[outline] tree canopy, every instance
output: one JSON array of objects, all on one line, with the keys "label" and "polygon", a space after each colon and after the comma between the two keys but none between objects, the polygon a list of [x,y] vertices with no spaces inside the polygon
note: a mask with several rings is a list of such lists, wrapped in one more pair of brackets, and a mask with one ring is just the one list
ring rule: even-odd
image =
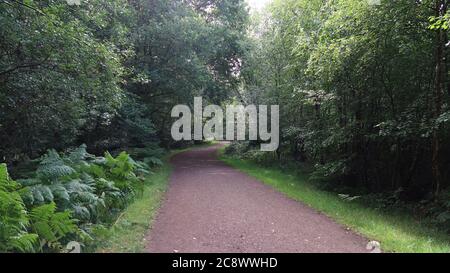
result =
[{"label": "tree canopy", "polygon": [[331,1],[311,0],[275,0],[266,10],[254,16],[251,34],[253,47],[247,54],[243,74],[247,89],[246,95],[250,103],[255,101],[280,104],[281,109],[282,147],[279,151],[279,156],[312,163],[319,176],[333,179],[338,183],[375,192],[401,189],[411,198],[424,198],[429,193],[436,195],[449,185],[449,102],[447,59],[447,1],[384,1],[379,5],[373,5],[368,0],[335,0]]},{"label": "tree canopy", "polygon": [[236,86],[238,81],[235,75],[240,65],[239,60],[245,49],[245,32],[248,15],[244,1],[237,0],[217,1],[184,1],[152,0],[148,1],[104,0],[81,1],[81,5],[68,5],[66,1],[49,0],[45,1],[1,1],[0,6],[1,41],[0,76],[0,140],[0,153],[6,161],[11,162],[26,157],[34,158],[49,148],[63,149],[71,145],[87,143],[90,149],[102,151],[106,148],[128,145],[138,145],[143,142],[161,140],[169,146],[171,140],[168,136],[168,114],[175,104],[188,101],[196,94],[218,101],[226,97]]}]

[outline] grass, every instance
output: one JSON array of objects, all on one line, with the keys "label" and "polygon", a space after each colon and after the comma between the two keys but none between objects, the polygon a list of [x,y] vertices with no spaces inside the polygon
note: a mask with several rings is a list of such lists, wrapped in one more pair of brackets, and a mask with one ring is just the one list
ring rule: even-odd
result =
[{"label": "grass", "polygon": [[140,253],[144,251],[146,244],[145,237],[151,227],[161,203],[165,192],[166,192],[168,179],[171,172],[171,167],[167,162],[147,178],[142,195],[138,198],[126,209],[113,226],[109,229],[106,241],[101,244],[103,246],[96,250],[101,253]]},{"label": "grass", "polygon": [[169,159],[176,154],[195,148],[207,147],[216,143],[214,142],[205,142],[205,143],[192,146],[184,149],[174,150],[165,158],[163,166],[153,172],[146,180],[143,192],[123,213],[114,224],[106,233],[104,242],[100,243],[100,247],[95,251],[102,253],[139,253],[143,252],[148,242],[144,239],[151,228],[156,215],[159,209],[168,185],[168,182],[172,169],[169,163]]},{"label": "grass", "polygon": [[308,175],[304,174],[296,174],[296,172],[283,170],[275,167],[261,167],[255,163],[229,156],[223,155],[223,148],[220,153],[220,159],[229,165],[240,170],[272,187],[280,192],[293,199],[304,203],[318,211],[323,213],[343,225],[348,227],[369,239],[379,241],[384,252],[415,253],[450,253],[450,236],[424,223],[419,222],[410,215],[387,212],[368,207],[356,201],[349,202],[342,199],[335,193],[321,191],[308,182]]}]

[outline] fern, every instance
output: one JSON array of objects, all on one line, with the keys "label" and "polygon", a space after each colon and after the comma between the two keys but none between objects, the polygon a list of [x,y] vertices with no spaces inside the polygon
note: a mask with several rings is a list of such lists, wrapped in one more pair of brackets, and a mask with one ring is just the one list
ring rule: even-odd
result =
[{"label": "fern", "polygon": [[43,156],[37,171],[37,176],[43,180],[52,181],[57,180],[63,177],[72,175],[76,172],[73,168],[65,164],[65,163],[61,158],[58,153],[54,150],[49,150],[46,155]]},{"label": "fern", "polygon": [[[114,182],[101,178],[96,180],[96,194],[103,197],[104,203],[104,208],[107,210],[113,210],[125,207],[126,201],[126,196],[120,189],[116,187]],[[110,211],[105,211],[102,213],[106,215],[110,214]]]},{"label": "fern", "polygon": [[13,251],[26,252],[35,252],[35,247],[36,243],[38,240],[38,235],[36,234],[23,232],[19,234],[11,238],[10,237],[9,244],[11,249],[9,249]]},{"label": "fern", "polygon": [[69,164],[70,165],[84,165],[88,159],[95,159],[95,156],[91,155],[92,154],[87,153],[87,146],[84,144],[79,147],[71,151],[65,159]]},{"label": "fern", "polygon": [[91,219],[91,214],[88,208],[84,206],[76,204],[73,204],[71,208],[76,219],[82,220],[84,222],[89,222],[90,217]]},{"label": "fern", "polygon": [[[52,202],[64,203],[70,201],[70,197],[63,183],[58,182],[54,182],[48,185],[44,184],[39,184],[28,186],[27,180],[19,180],[19,183],[23,186],[28,187],[22,193],[22,197],[27,207],[31,207],[49,203]],[[44,183],[44,181],[40,181],[40,183]]]},{"label": "fern", "polygon": [[131,155],[136,158],[140,160],[145,164],[148,166],[153,167],[162,166],[163,164],[161,158],[166,154],[165,150],[159,147],[155,144],[153,143],[144,148],[136,148],[131,150]]},{"label": "fern", "polygon": [[49,202],[53,202],[54,198],[53,194],[51,190],[48,186],[44,185],[40,185],[33,187],[33,192],[35,196],[39,196],[39,204],[47,203]]},{"label": "fern", "polygon": [[146,161],[145,160],[145,158],[155,158],[159,159],[163,157],[166,153],[167,152],[154,143],[150,143],[152,144],[148,144],[145,148],[135,148],[131,150],[130,154],[135,158]]},{"label": "fern", "polygon": [[19,184],[12,180],[10,178],[5,164],[0,164],[0,252],[16,251],[29,252],[33,252],[37,239],[37,234],[27,234],[27,228],[29,224],[28,216],[22,198],[18,191],[20,188]]},{"label": "fern", "polygon": [[55,183],[49,186],[50,190],[51,189],[56,201],[61,204],[70,203],[70,196],[68,191],[63,183]]},{"label": "fern", "polygon": [[92,164],[84,168],[84,171],[89,174],[97,178],[106,178],[106,174],[104,168],[99,165],[96,164]]},{"label": "fern", "polygon": [[65,185],[71,197],[72,209],[76,218],[85,221],[90,221],[95,222],[97,217],[98,212],[100,207],[105,207],[105,203],[102,197],[95,194],[95,188],[87,184],[81,183],[81,180],[75,180]]},{"label": "fern", "polygon": [[144,161],[147,165],[152,166],[162,166],[164,164],[162,160],[156,157],[147,157],[143,159],[145,160]]},{"label": "fern", "polygon": [[[6,167],[0,168],[1,181],[0,186],[0,240],[0,251],[14,251],[31,252],[35,250],[46,251],[58,251],[62,249],[62,244],[69,234],[76,234],[80,240],[89,240],[89,233],[92,226],[105,223],[111,223],[118,214],[136,194],[142,192],[145,178],[150,172],[148,165],[144,162],[136,161],[124,151],[115,157],[108,153],[103,157],[96,157],[86,152],[86,146],[82,145],[63,156],[50,149],[40,160],[34,176],[27,179],[19,180],[19,184],[10,180],[6,172]],[[157,158],[147,159],[153,166],[160,163]],[[26,208],[30,208],[31,213],[27,214]],[[80,230],[77,226],[81,227],[85,230]]]},{"label": "fern", "polygon": [[107,178],[114,181],[116,187],[117,187],[122,191],[128,194],[133,195],[142,192],[143,188],[143,178],[136,175],[139,168],[142,169],[142,165],[140,165],[131,158],[126,152],[123,152],[115,158],[108,153],[106,153],[105,158],[106,160],[105,167],[107,170]]},{"label": "fern", "polygon": [[46,246],[52,249],[58,250],[59,245],[59,241],[67,235],[73,233],[77,232],[77,227],[74,220],[70,216],[70,211],[56,212],[56,204],[52,202],[52,203],[35,208],[30,212],[30,216],[31,228],[37,235],[38,233],[41,249]]},{"label": "fern", "polygon": [[107,152],[105,156],[106,160],[106,164],[110,169],[110,173],[116,176],[116,177],[128,179],[129,178],[134,178],[135,175],[133,171],[135,170],[136,166],[135,162],[131,159],[127,153],[125,152],[120,153],[116,158],[114,158]]}]

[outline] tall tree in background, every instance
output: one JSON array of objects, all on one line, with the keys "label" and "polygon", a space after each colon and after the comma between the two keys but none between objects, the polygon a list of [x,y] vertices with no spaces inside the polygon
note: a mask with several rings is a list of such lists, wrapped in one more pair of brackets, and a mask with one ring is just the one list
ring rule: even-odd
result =
[{"label": "tall tree in background", "polygon": [[0,2],[0,108],[0,155],[3,161],[11,162],[38,156],[48,148],[64,149],[75,144],[87,143],[90,150],[96,152],[126,146],[141,146],[148,142],[161,142],[167,146],[171,146],[170,129],[170,110],[175,104],[191,102],[194,95],[202,95],[217,102],[230,95],[239,83],[240,58],[245,50],[245,32],[248,13],[243,0],[212,1],[154,0],[103,0],[81,1],[81,5],[70,6],[63,0],[25,1],[4,0]]},{"label": "tall tree in background", "polygon": [[[319,1],[287,0],[274,2],[268,9],[269,15],[262,14],[254,25],[252,34],[254,47],[246,59],[243,72],[246,83],[245,95],[255,100],[271,103],[280,103],[283,132],[279,158],[305,160],[314,166],[316,176],[333,181],[335,186],[343,185],[372,192],[387,191],[398,191],[405,198],[414,200],[438,195],[442,189],[448,187],[449,175],[449,159],[444,156],[449,150],[448,98],[445,94],[448,80],[446,65],[446,32],[448,28],[446,1],[385,1],[380,5],[370,5],[366,0],[345,0]],[[430,16],[434,21],[430,31]]]},{"label": "tall tree in background", "polygon": [[[446,31],[443,27],[439,27],[435,30],[436,34],[435,65],[436,65],[435,74],[435,81],[433,113],[433,118],[437,121],[440,117],[442,113],[444,101],[443,95],[444,97],[447,81],[448,72],[445,60],[445,48],[448,41],[445,32]],[[440,153],[441,153],[441,145],[439,125],[436,126],[438,127],[433,130],[432,143],[432,170],[434,179],[433,188],[435,197],[439,195],[441,188],[442,181]],[[435,7],[436,17],[440,20],[444,20],[444,18],[447,14],[447,6],[448,4],[446,0],[435,0]]]}]

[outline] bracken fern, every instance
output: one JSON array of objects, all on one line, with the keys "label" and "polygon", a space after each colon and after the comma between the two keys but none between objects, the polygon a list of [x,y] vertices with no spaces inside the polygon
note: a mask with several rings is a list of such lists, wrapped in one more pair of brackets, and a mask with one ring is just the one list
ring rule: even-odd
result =
[{"label": "bracken fern", "polygon": [[31,233],[27,233],[27,228],[29,224],[28,216],[26,211],[25,206],[19,193],[19,185],[15,182],[11,180],[8,174],[7,169],[5,164],[1,164],[0,167],[0,252],[16,251],[29,252],[33,252],[37,239],[38,235]]}]

